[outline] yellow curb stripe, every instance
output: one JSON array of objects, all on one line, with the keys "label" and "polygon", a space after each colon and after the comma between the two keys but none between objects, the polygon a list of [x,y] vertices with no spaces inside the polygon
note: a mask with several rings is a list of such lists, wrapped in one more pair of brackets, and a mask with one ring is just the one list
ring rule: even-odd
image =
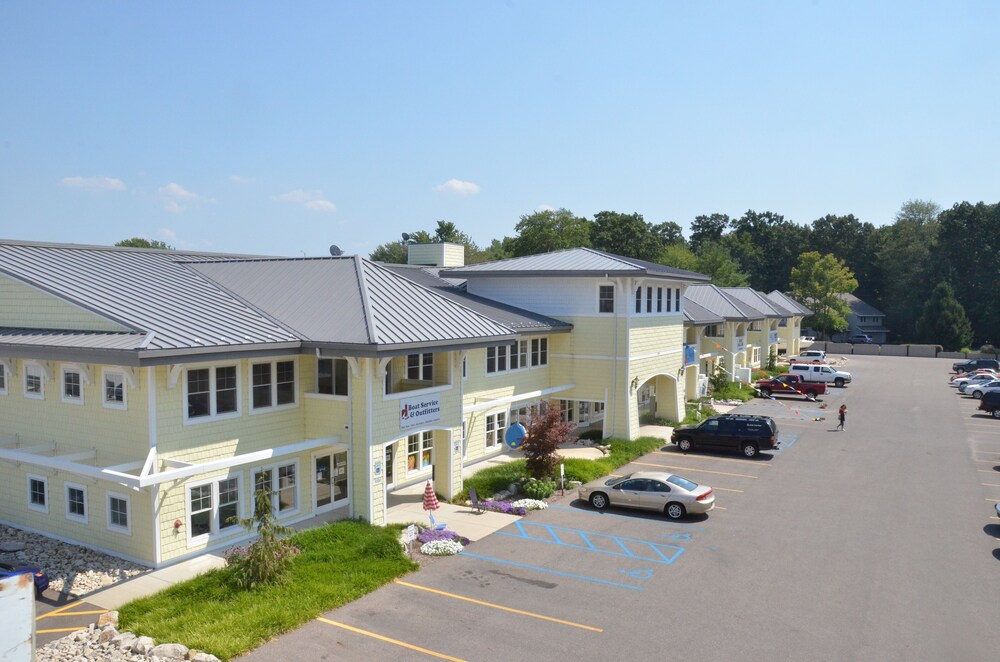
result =
[{"label": "yellow curb stripe", "polygon": [[[94,615],[107,613],[108,610],[100,609],[102,610],[87,610],[81,611],[63,612],[55,616],[59,617],[64,617],[84,615]],[[37,617],[38,619],[43,618],[46,616],[51,616],[52,613]]]},{"label": "yellow curb stripe", "polygon": [[440,595],[508,612],[566,625],[595,632],[603,632],[603,629],[581,624],[536,613],[520,610],[451,593],[394,579],[394,583],[399,585]]},{"label": "yellow curb stripe", "polygon": [[988,498],[984,500],[988,502],[1000,503],[1000,499],[990,499]]},{"label": "yellow curb stripe", "polygon": [[993,484],[983,483],[980,485],[985,486],[1000,487],[1000,484]]},{"label": "yellow curb stripe", "polygon": [[676,469],[684,471],[705,473],[738,477],[742,477],[754,479],[758,478],[757,476],[744,474],[730,473],[685,467],[666,465],[632,462],[638,466],[647,466],[668,469]]},{"label": "yellow curb stripe", "polygon": [[[700,455],[694,456],[690,456],[675,452],[654,451],[653,454],[667,455],[680,458],[701,459],[714,461],[733,462],[743,464],[748,464],[750,461],[732,458],[721,458],[710,456],[704,456]],[[761,464],[761,468],[771,468],[769,465]]]},{"label": "yellow curb stripe", "polygon": [[714,490],[719,490],[723,491],[740,493],[744,493],[744,490],[735,489],[718,487],[713,485],[714,486],[709,486]]},{"label": "yellow curb stripe", "polygon": [[371,632],[320,617],[316,620],[341,628],[386,642],[442,659],[449,660],[453,662],[467,662],[464,660],[439,653]]},{"label": "yellow curb stripe", "polygon": [[73,600],[65,605],[47,613],[40,616],[36,617],[36,620],[43,619],[41,618],[51,617],[59,615],[66,610],[78,605],[78,600]]}]

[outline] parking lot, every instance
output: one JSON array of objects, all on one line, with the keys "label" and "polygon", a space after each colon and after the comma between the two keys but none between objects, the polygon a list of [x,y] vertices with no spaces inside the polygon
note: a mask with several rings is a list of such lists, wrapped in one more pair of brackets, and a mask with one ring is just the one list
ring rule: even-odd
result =
[{"label": "parking lot", "polygon": [[[570,493],[470,547],[460,556],[430,560],[421,570],[259,648],[245,659],[421,659],[482,660],[535,658],[597,660],[622,655],[719,660],[828,659],[995,659],[1000,640],[996,625],[1000,612],[1000,527],[991,510],[1000,495],[1000,422],[974,414],[975,402],[959,398],[947,385],[948,361],[854,356],[844,367],[855,375],[847,389],[833,389],[819,404],[797,399],[755,400],[740,410],[777,419],[782,448],[749,460],[736,455],[681,453],[669,444],[618,471],[657,470],[673,472],[716,489],[716,510],[673,523],[658,515],[613,509],[600,514]],[[842,402],[849,406],[846,431],[836,432],[835,411]],[[885,388],[892,373],[895,389]]]}]

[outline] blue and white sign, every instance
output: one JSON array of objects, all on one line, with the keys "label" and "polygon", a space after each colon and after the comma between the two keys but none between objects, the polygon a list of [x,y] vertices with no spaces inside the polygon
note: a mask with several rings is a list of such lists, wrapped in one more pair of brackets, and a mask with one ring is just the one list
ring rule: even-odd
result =
[{"label": "blue and white sign", "polygon": [[441,419],[441,404],[439,395],[431,394],[400,401],[400,429],[406,429],[438,421]]},{"label": "blue and white sign", "polygon": [[505,442],[510,448],[515,449],[519,448],[523,443],[526,433],[525,427],[520,423],[514,423],[507,428],[504,437]]},{"label": "blue and white sign", "polygon": [[774,330],[775,331],[770,331],[769,336],[769,341],[768,339],[769,344],[777,344],[778,342],[778,331]]}]

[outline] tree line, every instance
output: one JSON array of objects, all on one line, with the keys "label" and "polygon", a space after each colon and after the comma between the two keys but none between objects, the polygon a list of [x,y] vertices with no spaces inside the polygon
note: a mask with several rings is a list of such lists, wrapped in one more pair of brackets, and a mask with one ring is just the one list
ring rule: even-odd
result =
[{"label": "tree line", "polygon": [[[764,292],[777,290],[791,294],[818,312],[806,323],[832,333],[846,328],[844,306],[835,302],[837,292],[851,293],[885,313],[890,342],[932,342],[954,349],[996,341],[1000,312],[1000,295],[993,286],[1000,276],[1000,204],[959,202],[945,211],[932,201],[912,200],[903,203],[892,223],[879,227],[850,215],[826,215],[802,226],[775,212],[749,210],[736,219],[718,212],[693,218],[687,238],[676,222],[649,223],[641,214],[601,211],[588,220],[565,209],[539,211],[519,217],[514,236],[494,239],[482,248],[450,221],[438,221],[436,229],[414,233],[410,240],[418,243],[447,241],[464,245],[467,265],[582,246],[705,274],[719,287],[748,286]],[[370,255],[373,260],[405,264],[407,241],[380,244]]]}]

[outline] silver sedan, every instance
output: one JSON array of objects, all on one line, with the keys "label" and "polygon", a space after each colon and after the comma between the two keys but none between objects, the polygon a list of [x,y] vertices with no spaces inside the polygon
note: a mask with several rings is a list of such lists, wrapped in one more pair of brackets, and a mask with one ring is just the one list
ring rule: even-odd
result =
[{"label": "silver sedan", "polygon": [[604,510],[610,506],[616,506],[661,511],[671,519],[680,519],[689,513],[694,514],[706,513],[714,508],[715,498],[711,487],[700,485],[682,477],[664,472],[637,472],[622,477],[596,480],[581,486],[578,492],[580,498],[586,500],[597,510]]}]

